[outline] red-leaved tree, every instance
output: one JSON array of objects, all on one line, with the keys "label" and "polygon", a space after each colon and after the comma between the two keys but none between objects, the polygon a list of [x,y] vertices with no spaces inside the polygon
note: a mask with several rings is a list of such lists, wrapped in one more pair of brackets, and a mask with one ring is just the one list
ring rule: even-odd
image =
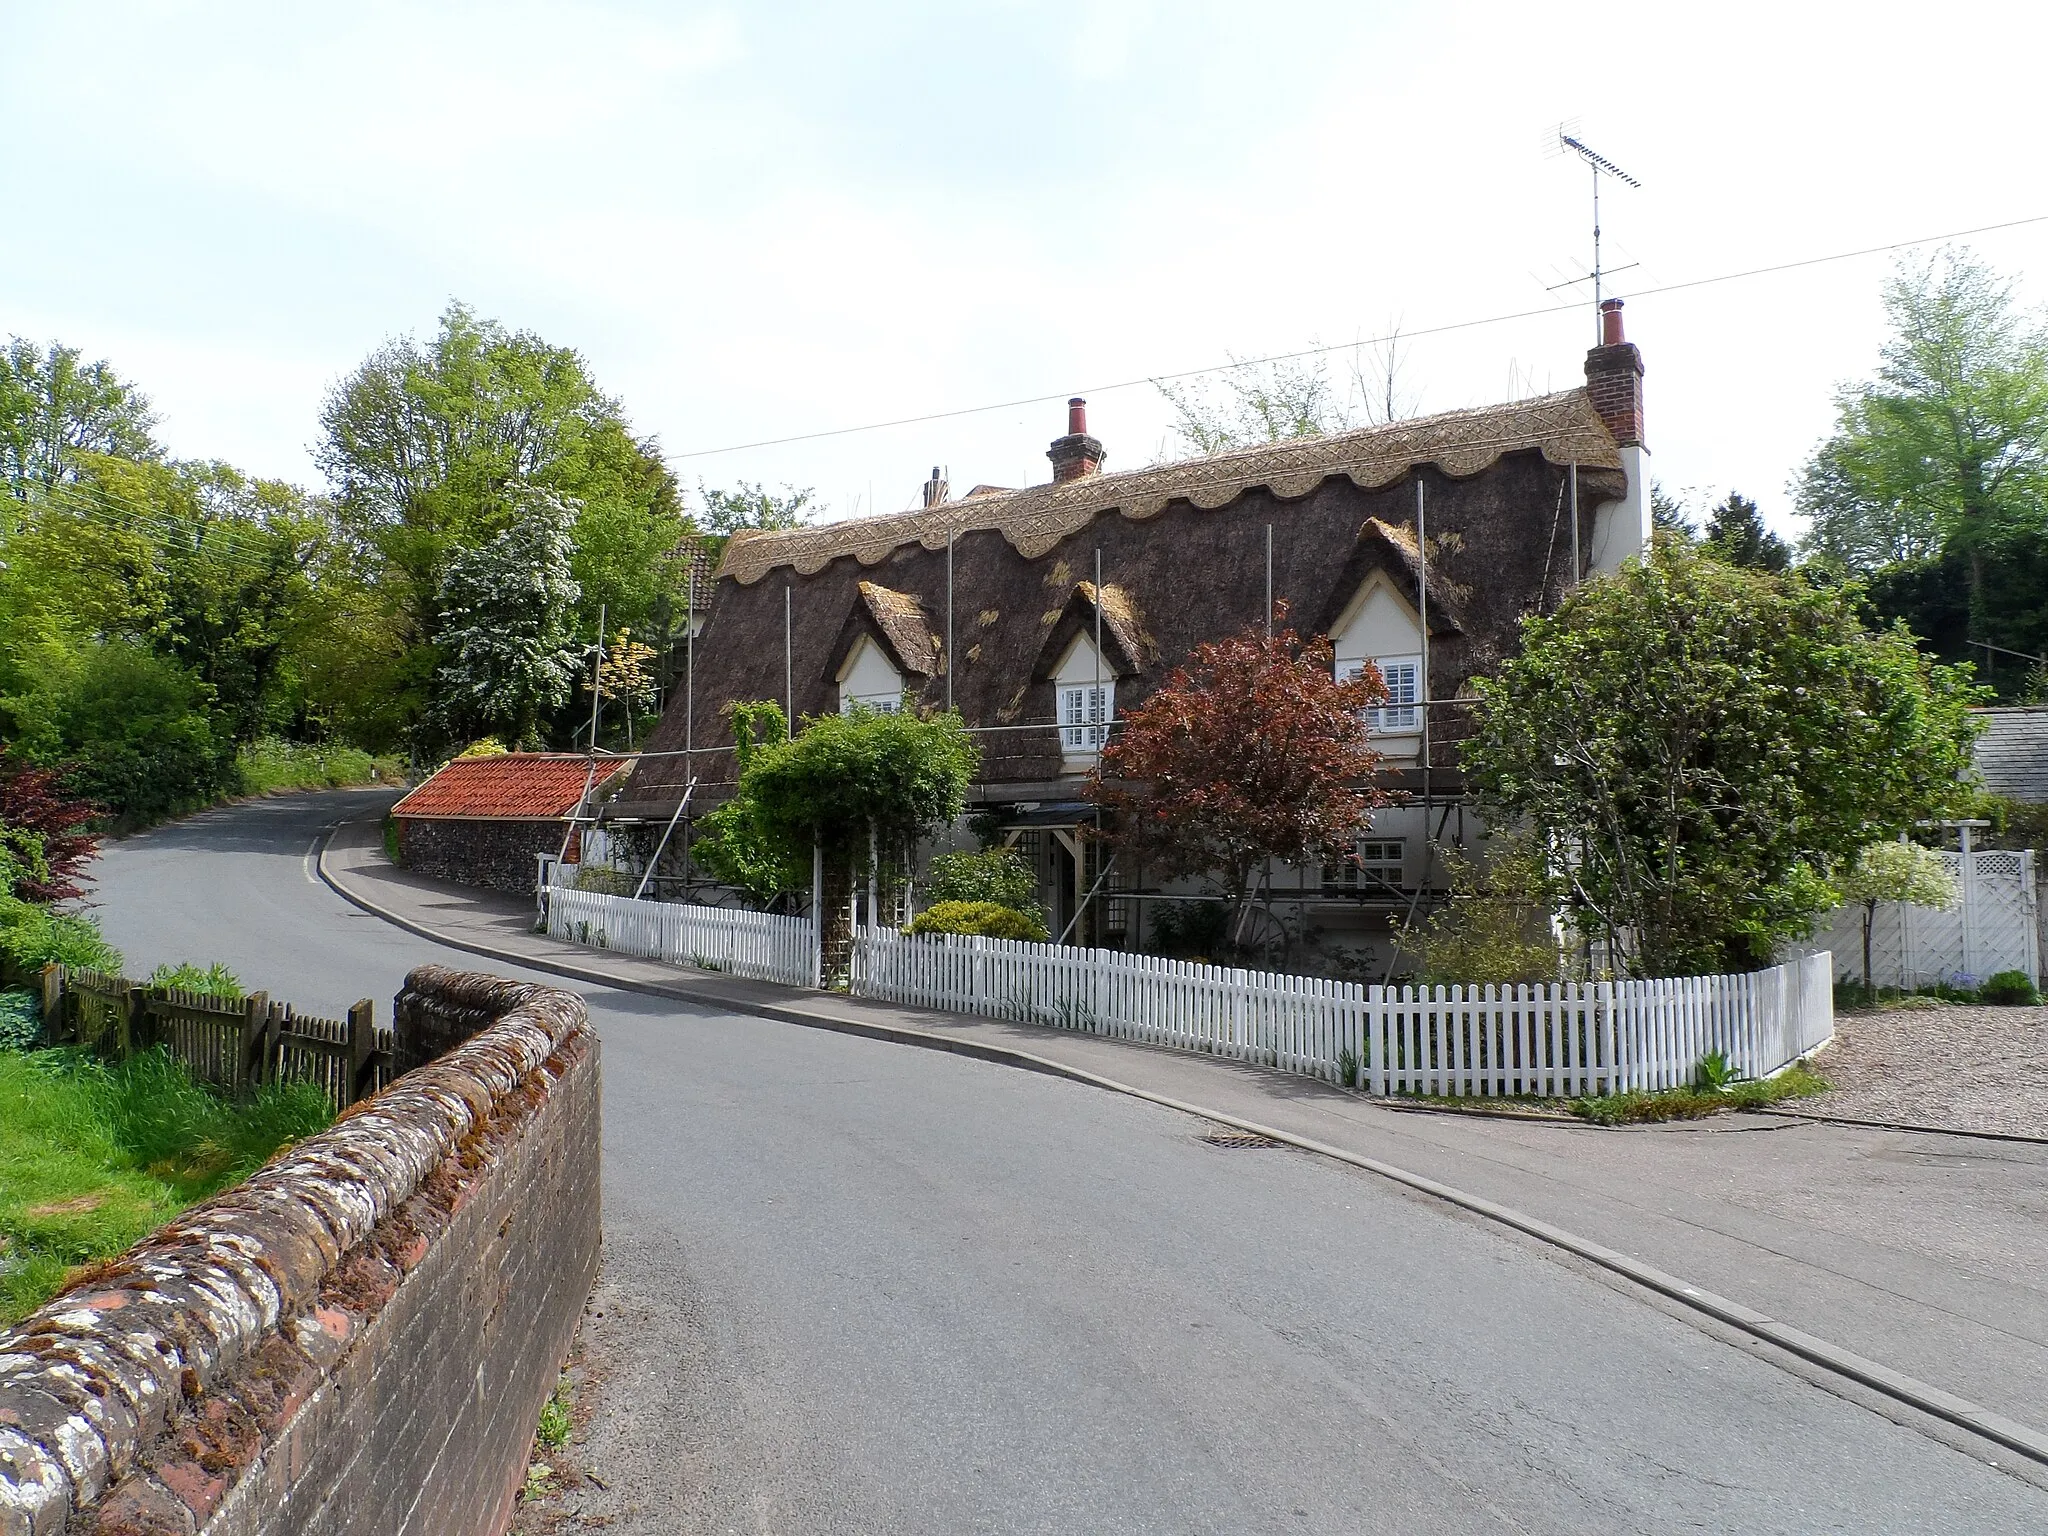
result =
[{"label": "red-leaved tree", "polygon": [[1386,797],[1372,782],[1380,757],[1370,744],[1364,710],[1386,701],[1385,686],[1374,669],[1354,681],[1336,681],[1330,643],[1281,630],[1269,638],[1255,630],[1198,646],[1158,691],[1120,721],[1088,783],[1086,794],[1110,815],[1109,836],[1121,855],[1167,877],[1211,876],[1237,905],[1239,934],[1269,861],[1317,865],[1352,856],[1356,840]]},{"label": "red-leaved tree", "polygon": [[32,902],[56,902],[84,895],[86,865],[98,855],[98,839],[88,828],[105,813],[102,807],[73,797],[63,791],[61,770],[42,768],[15,759],[0,747],[0,835],[26,833],[39,849],[41,869],[29,875],[17,875],[9,895]]}]

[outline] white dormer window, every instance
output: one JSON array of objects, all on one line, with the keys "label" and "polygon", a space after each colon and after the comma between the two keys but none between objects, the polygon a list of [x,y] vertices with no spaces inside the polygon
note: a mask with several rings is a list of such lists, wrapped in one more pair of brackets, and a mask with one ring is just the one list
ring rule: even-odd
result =
[{"label": "white dormer window", "polygon": [[1054,673],[1055,698],[1061,745],[1067,771],[1083,771],[1091,766],[1108,739],[1115,716],[1114,701],[1116,672],[1095,650],[1092,636],[1084,633],[1072,640]]},{"label": "white dormer window", "polygon": [[1059,713],[1063,751],[1070,755],[1099,753],[1107,738],[1110,723],[1114,717],[1114,685],[1113,680],[1076,686],[1063,686],[1058,689]]},{"label": "white dormer window", "polygon": [[840,671],[838,681],[841,713],[850,713],[857,704],[882,713],[901,712],[905,683],[884,652],[867,637],[862,636]]}]

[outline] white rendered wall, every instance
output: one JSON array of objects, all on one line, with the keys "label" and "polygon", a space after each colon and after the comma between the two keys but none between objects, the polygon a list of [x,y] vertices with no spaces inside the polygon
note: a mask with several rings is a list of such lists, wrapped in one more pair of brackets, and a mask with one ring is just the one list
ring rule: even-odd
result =
[{"label": "white rendered wall", "polygon": [[1602,503],[1596,510],[1592,534],[1589,575],[1615,571],[1626,560],[1647,551],[1651,541],[1652,517],[1644,449],[1638,445],[1624,445],[1619,449],[1629,490],[1621,501]]}]

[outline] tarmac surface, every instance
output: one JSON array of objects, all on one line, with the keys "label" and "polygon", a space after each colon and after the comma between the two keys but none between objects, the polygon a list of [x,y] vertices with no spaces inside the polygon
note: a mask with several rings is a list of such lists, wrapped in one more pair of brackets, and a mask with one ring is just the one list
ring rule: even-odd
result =
[{"label": "tarmac surface", "polygon": [[[590,1351],[604,1381],[582,1456],[603,1481],[565,1515],[617,1531],[2036,1531],[2048,1527],[2048,1493],[1979,1444],[1828,1380],[1539,1245],[1353,1169],[1290,1150],[1217,1147],[1196,1117],[1038,1073],[750,1015],[686,973],[660,967],[683,991],[669,998],[534,974],[585,994],[605,1047],[606,1270],[592,1309]],[[2048,1418],[2041,1148],[1758,1120],[1753,1130],[1634,1134],[1400,1113],[1293,1079],[1058,1033],[890,1009],[926,1028],[1006,1031],[1231,1114],[1238,1104],[1517,1204],[2032,1424]],[[519,974],[417,937],[349,905],[317,880],[311,849],[324,827],[379,810],[377,795],[337,792],[232,806],[111,846],[100,872],[101,917],[135,973],[163,960],[226,961],[251,985],[321,1013],[370,995],[384,1014],[406,968],[426,960]],[[355,834],[356,872],[431,926],[512,944],[521,906],[390,876]]]}]

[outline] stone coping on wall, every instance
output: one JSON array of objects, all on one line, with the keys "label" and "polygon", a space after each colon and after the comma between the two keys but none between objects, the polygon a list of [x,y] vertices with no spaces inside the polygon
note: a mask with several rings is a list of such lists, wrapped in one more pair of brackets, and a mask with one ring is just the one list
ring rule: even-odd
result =
[{"label": "stone coping on wall", "polygon": [[[125,1254],[91,1272],[11,1330],[0,1331],[0,1536],[53,1536],[65,1531],[193,1529],[329,1366],[461,1206],[465,1187],[491,1160],[493,1134],[515,1129],[594,1045],[581,999],[565,991],[429,966],[410,973],[399,1009],[476,1022],[481,1030],[277,1157],[245,1182],[188,1210]],[[138,1509],[129,1521],[94,1505],[117,1483],[130,1500],[183,1503],[170,1526]]]}]

